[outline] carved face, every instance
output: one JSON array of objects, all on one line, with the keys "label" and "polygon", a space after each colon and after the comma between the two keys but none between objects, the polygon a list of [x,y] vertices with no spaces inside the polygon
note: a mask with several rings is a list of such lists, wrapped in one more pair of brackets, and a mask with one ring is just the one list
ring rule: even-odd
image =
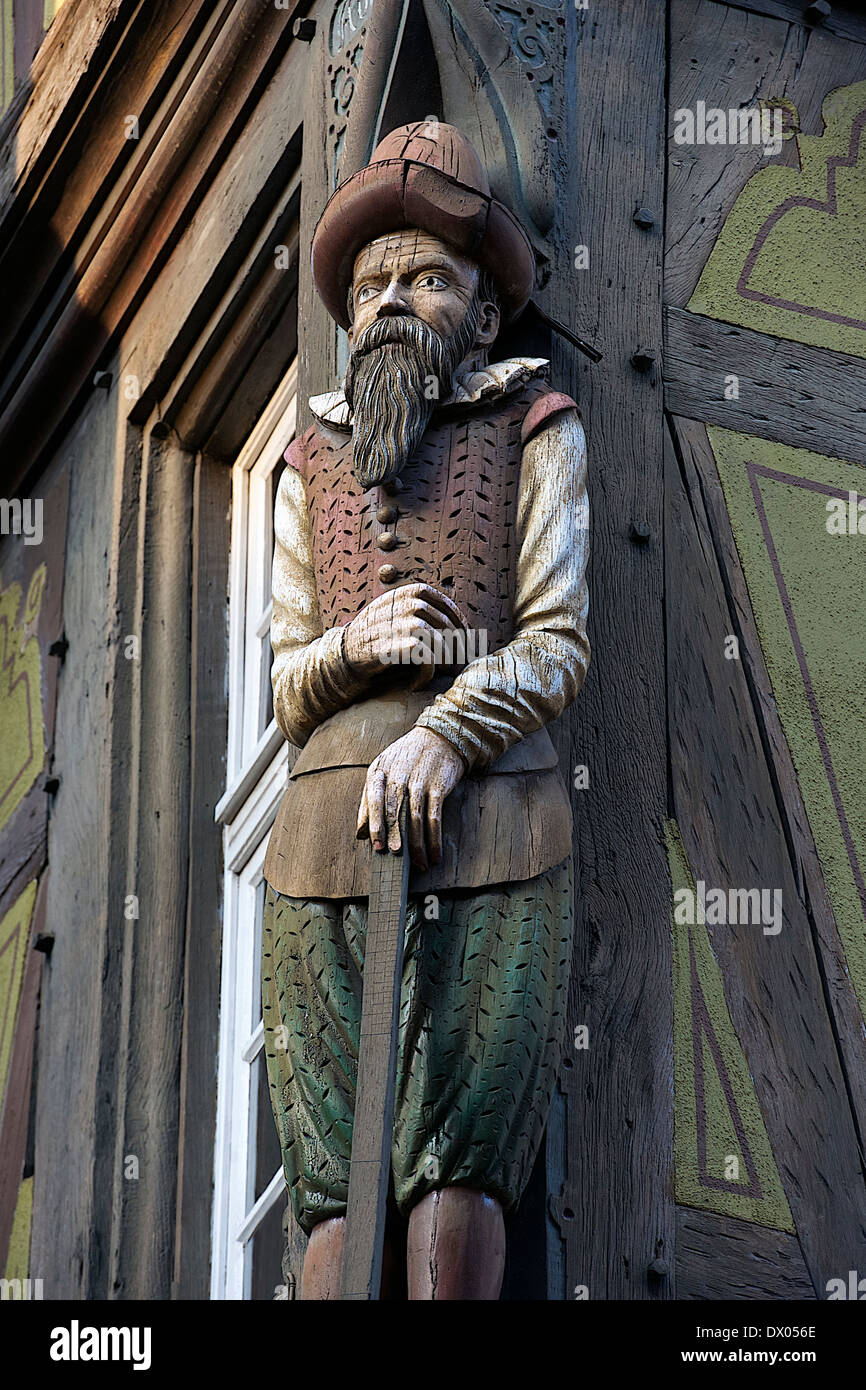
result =
[{"label": "carved face", "polygon": [[377,239],[360,252],[355,262],[353,286],[354,323],[349,335],[350,351],[344,386],[346,397],[353,410],[354,474],[365,488],[386,483],[398,475],[420,441],[438,401],[450,395],[455,368],[475,357],[479,364],[498,328],[499,314],[494,304],[480,299],[477,267],[433,237],[419,231],[405,231]]},{"label": "carved face", "polygon": [[[478,285],[478,266],[436,238],[420,230],[406,230],[378,238],[362,249],[355,260],[352,286],[354,317],[348,336],[350,344],[379,317],[403,315],[418,317],[443,338],[450,338],[461,324],[474,298]],[[495,337],[499,326],[499,313],[494,304],[482,303],[479,307],[479,320],[471,350],[489,345]]]}]

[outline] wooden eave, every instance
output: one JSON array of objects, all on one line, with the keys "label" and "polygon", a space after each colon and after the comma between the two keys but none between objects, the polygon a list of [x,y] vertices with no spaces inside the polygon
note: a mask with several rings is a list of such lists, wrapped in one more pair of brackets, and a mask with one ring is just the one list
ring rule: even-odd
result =
[{"label": "wooden eave", "polygon": [[[37,56],[30,84],[0,130],[0,189],[7,197],[0,210],[0,275],[6,288],[7,306],[0,327],[0,448],[7,488],[24,489],[31,483],[99,369],[110,358],[215,185],[229,177],[230,155],[249,132],[254,111],[265,153],[246,167],[243,192],[249,224],[236,227],[231,250],[198,240],[196,254],[221,274],[204,275],[197,301],[162,305],[162,326],[150,353],[136,344],[142,394],[135,408],[139,416],[154,408],[159,377],[164,385],[166,361],[182,364],[269,218],[278,226],[283,150],[256,111],[278,70],[282,102],[300,121],[301,97],[292,102],[280,65],[291,49],[292,88],[299,88],[307,46],[290,42],[293,20],[307,8],[277,9],[270,0],[221,0],[216,4],[142,0],[69,0]],[[128,138],[130,115],[138,118],[138,138]],[[272,89],[265,104],[273,116],[278,108]]]}]

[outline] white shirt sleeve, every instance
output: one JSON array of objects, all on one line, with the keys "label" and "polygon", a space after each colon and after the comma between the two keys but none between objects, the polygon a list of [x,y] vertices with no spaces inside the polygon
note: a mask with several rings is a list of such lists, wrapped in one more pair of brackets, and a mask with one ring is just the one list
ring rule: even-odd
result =
[{"label": "white shirt sleeve", "polygon": [[294,467],[288,465],[281,476],[275,508],[275,545],[272,578],[273,605],[270,635],[274,658],[271,674],[275,719],[288,740],[301,748],[315,728],[326,718],[350,704],[365,689],[365,682],[356,676],[344,658],[344,627],[335,627],[324,632],[317,599],[313,562],[311,529],[303,480]]}]

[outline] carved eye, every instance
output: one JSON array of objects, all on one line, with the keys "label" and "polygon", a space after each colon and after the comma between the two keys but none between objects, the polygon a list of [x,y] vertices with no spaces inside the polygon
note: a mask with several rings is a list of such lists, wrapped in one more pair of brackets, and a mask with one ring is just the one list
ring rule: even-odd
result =
[{"label": "carved eye", "polygon": [[360,287],[355,293],[354,299],[356,305],[367,301],[377,293],[376,289],[371,283]]},{"label": "carved eye", "polygon": [[416,287],[423,290],[436,290],[448,287],[448,282],[446,278],[441,275],[431,272],[426,272],[420,276],[416,282]]}]

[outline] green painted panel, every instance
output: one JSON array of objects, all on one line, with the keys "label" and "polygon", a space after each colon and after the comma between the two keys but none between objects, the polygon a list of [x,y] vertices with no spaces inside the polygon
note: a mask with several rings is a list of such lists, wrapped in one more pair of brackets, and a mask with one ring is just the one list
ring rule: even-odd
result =
[{"label": "green painted panel", "polygon": [[0,580],[0,741],[0,830],[5,826],[42,771],[45,757],[40,649],[36,631],[48,571],[43,563],[33,575],[22,606],[22,586],[14,582],[4,589]]},{"label": "green painted panel", "polygon": [[822,136],[796,135],[800,169],[773,164],[754,174],[744,186],[727,218],[688,306],[693,312],[798,341],[866,357],[866,260],[863,237],[863,219],[866,206],[866,81],[829,92],[821,108],[825,129]]},{"label": "green painted panel", "polygon": [[0,1101],[4,1093],[10,1060],[22,980],[29,941],[30,922],[36,895],[37,883],[34,879],[24,890],[0,922]]},{"label": "green painted panel", "polygon": [[866,473],[861,467],[838,459],[712,427],[707,431],[715,456],[777,706],[790,749],[856,993],[866,1014],[866,784],[866,724],[862,712],[866,681],[866,623],[863,618],[866,589],[866,534],[833,534],[827,505],[853,516],[856,533],[858,503],[866,500]]},{"label": "green painted panel", "polygon": [[0,112],[4,111],[11,101],[14,89],[14,37],[13,0],[0,0],[0,45],[2,49],[0,68]]},{"label": "green painted panel", "polygon": [[23,1180],[20,1184],[9,1245],[5,1275],[6,1280],[17,1279],[23,1280],[29,1277],[31,1223],[34,1178],[32,1176]]},{"label": "green painted panel", "polygon": [[[677,923],[672,904],[672,926],[674,942],[674,1089],[675,1111],[675,1189],[677,1202],[792,1233],[794,1226],[757,1099],[752,1078],[729,1015],[722,980],[705,925]],[[687,888],[694,894],[697,888],[676,821],[668,820],[665,829],[673,892]]]}]

